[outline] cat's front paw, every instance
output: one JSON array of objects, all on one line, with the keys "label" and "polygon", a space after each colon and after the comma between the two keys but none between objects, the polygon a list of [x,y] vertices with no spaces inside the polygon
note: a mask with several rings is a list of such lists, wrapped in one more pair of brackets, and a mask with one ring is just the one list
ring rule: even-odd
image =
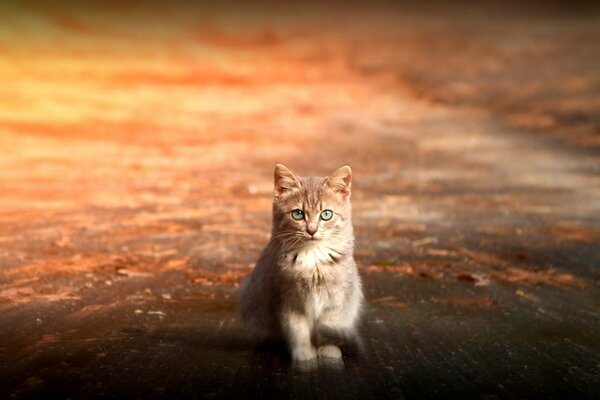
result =
[{"label": "cat's front paw", "polygon": [[331,358],[338,359],[342,357],[342,355],[341,351],[338,346],[332,345],[327,345],[320,347],[318,350],[318,356],[320,357],[327,358]]},{"label": "cat's front paw", "polygon": [[317,353],[316,349],[312,346],[309,346],[305,347],[301,347],[293,349],[292,354],[292,359],[295,361],[305,361],[314,359],[317,357]]}]

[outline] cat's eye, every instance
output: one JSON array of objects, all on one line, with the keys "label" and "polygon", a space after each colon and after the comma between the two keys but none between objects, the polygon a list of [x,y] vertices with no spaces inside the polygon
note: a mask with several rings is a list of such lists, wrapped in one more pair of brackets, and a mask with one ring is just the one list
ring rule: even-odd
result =
[{"label": "cat's eye", "polygon": [[330,220],[333,216],[333,212],[330,210],[326,209],[321,212],[320,216],[322,220],[326,221]]},{"label": "cat's eye", "polygon": [[294,209],[291,214],[294,219],[297,220],[302,220],[304,217],[304,213],[303,211],[299,209]]}]

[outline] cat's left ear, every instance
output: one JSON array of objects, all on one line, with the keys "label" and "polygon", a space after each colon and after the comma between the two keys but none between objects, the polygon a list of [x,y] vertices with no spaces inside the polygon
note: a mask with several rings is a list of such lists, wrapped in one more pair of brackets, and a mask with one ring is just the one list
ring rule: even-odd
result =
[{"label": "cat's left ear", "polygon": [[324,184],[325,185],[336,192],[341,193],[345,197],[349,197],[351,193],[352,177],[352,171],[349,165],[344,165],[332,173],[326,180]]}]

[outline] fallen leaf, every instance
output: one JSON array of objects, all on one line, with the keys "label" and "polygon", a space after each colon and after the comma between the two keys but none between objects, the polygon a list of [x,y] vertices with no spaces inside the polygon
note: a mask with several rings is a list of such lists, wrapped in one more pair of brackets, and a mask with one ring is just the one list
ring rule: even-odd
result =
[{"label": "fallen leaf", "polygon": [[253,269],[255,265],[255,263],[226,263],[223,267],[227,270],[232,270],[230,269],[237,270],[242,270],[249,271]]},{"label": "fallen leaf", "polygon": [[370,302],[372,303],[383,302],[393,300],[395,300],[395,296],[386,296],[384,297],[383,297],[371,300]]},{"label": "fallen leaf", "polygon": [[568,273],[558,273],[555,269],[533,270],[529,270],[521,268],[511,267],[499,271],[495,271],[492,275],[495,279],[511,282],[524,284],[535,285],[564,286],[576,288],[585,288],[585,282],[580,278]]},{"label": "fallen leaf", "polygon": [[148,311],[147,314],[149,315],[153,315],[164,316],[162,317],[166,316],[166,313],[162,311],[158,310],[156,311]]},{"label": "fallen leaf", "polygon": [[65,247],[71,243],[70,239],[66,236],[62,236],[61,238],[53,242],[54,245],[60,248],[64,248]]},{"label": "fallen leaf", "polygon": [[141,271],[137,271],[123,268],[120,268],[116,270],[116,274],[123,276],[134,278],[149,278],[155,276],[151,273]]},{"label": "fallen leaf", "polygon": [[368,273],[375,272],[381,272],[381,271],[394,273],[401,274],[414,275],[415,271],[412,265],[406,263],[401,265],[370,265],[364,268],[364,271]]},{"label": "fallen leaf", "polygon": [[513,227],[509,226],[490,226],[486,227],[482,227],[476,228],[477,232],[494,234],[501,235],[514,235],[516,232],[518,235],[518,228]]},{"label": "fallen leaf", "polygon": [[475,286],[488,286],[491,282],[488,276],[484,274],[476,273],[459,273],[456,277],[457,280],[460,280],[469,282],[473,282]]},{"label": "fallen leaf", "polygon": [[489,264],[501,266],[505,266],[509,264],[503,259],[492,253],[470,250],[465,248],[461,248],[457,250],[456,255],[465,257],[480,264]]},{"label": "fallen leaf", "polygon": [[481,286],[479,287],[489,286],[491,282],[490,278],[486,275],[473,275],[476,277],[477,281],[475,282],[475,286]]},{"label": "fallen leaf", "polygon": [[440,256],[446,256],[451,255],[454,253],[450,251],[445,249],[426,249],[425,252],[427,255]]},{"label": "fallen leaf", "polygon": [[377,254],[374,251],[366,249],[357,249],[354,251],[354,255],[357,257],[373,257]]},{"label": "fallen leaf", "polygon": [[180,258],[182,259],[174,259],[170,260],[165,264],[165,268],[167,269],[174,270],[182,269],[187,265],[187,261],[189,261],[185,258]]},{"label": "fallen leaf", "polygon": [[527,293],[524,291],[520,289],[517,289],[515,292],[516,295],[522,297],[531,301],[538,302],[540,301],[539,297],[536,296],[532,294]]},{"label": "fallen leaf", "polygon": [[421,264],[417,266],[407,263],[400,265],[370,265],[362,269],[367,273],[380,272],[385,272],[403,275],[414,276],[423,278],[438,279],[442,279],[445,277],[444,273],[437,268],[425,264]]},{"label": "fallen leaf", "polygon": [[600,232],[597,228],[575,224],[567,223],[560,223],[555,225],[545,226],[539,229],[541,234],[555,238],[561,241],[572,241],[586,243],[597,243],[600,239]]},{"label": "fallen leaf", "polygon": [[56,293],[54,294],[41,294],[37,296],[36,295],[36,299],[40,299],[50,301],[72,300],[78,300],[82,299],[78,296],[73,295],[69,293]]},{"label": "fallen leaf", "polygon": [[172,248],[170,249],[166,249],[158,252],[154,252],[153,256],[157,258],[169,257],[168,256],[179,254],[178,253],[180,252],[176,249]]},{"label": "fallen leaf", "polygon": [[396,301],[388,301],[383,304],[384,306],[394,308],[400,309],[404,309],[407,308],[407,304],[402,302]]},{"label": "fallen leaf", "polygon": [[460,280],[472,282],[477,282],[477,279],[473,276],[469,274],[463,273],[456,276],[457,280]]},{"label": "fallen leaf", "polygon": [[219,284],[232,284],[240,282],[247,276],[249,272],[236,272],[230,271],[222,274],[204,273],[200,275],[196,275],[191,278],[194,283],[202,284],[206,285]]},{"label": "fallen leaf", "polygon": [[437,238],[433,237],[428,237],[421,239],[410,242],[413,247],[417,247],[424,246],[430,244],[437,243]]},{"label": "fallen leaf", "polygon": [[486,307],[495,306],[498,304],[493,298],[486,296],[481,297],[463,298],[452,298],[442,299],[434,297],[430,298],[430,302],[438,304],[444,304],[464,306],[477,306]]},{"label": "fallen leaf", "polygon": [[22,288],[10,288],[0,291],[0,298],[4,302],[23,302],[29,301],[31,297],[32,297],[37,293],[30,287],[24,287]]}]

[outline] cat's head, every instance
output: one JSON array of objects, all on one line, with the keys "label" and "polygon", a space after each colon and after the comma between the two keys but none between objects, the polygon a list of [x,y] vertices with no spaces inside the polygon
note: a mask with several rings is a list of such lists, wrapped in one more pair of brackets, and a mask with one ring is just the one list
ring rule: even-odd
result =
[{"label": "cat's head", "polygon": [[351,193],[352,177],[351,168],[347,165],[342,166],[327,177],[300,177],[283,165],[277,163],[274,173],[273,233],[293,244],[306,244],[330,241],[347,240],[352,234],[350,197]]}]

